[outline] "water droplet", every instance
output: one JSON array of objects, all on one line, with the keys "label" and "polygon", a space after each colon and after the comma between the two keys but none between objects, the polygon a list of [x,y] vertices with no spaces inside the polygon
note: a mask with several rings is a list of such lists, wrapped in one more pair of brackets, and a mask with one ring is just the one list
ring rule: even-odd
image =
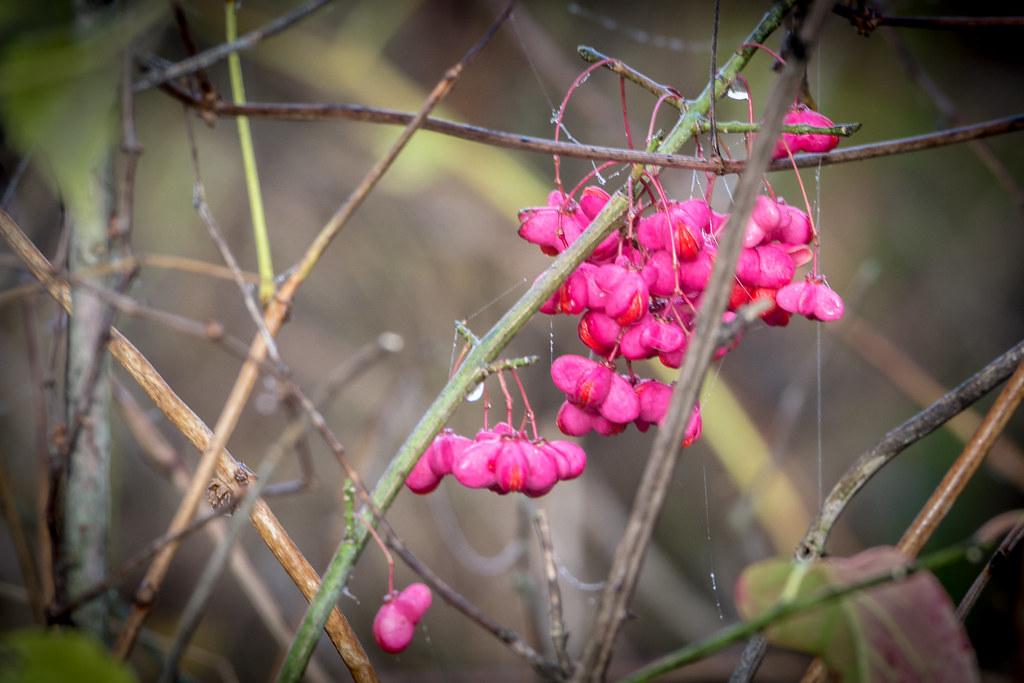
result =
[{"label": "water droplet", "polygon": [[481,398],[483,394],[483,390],[484,386],[482,382],[476,385],[468,394],[465,401],[472,403],[477,401]]}]

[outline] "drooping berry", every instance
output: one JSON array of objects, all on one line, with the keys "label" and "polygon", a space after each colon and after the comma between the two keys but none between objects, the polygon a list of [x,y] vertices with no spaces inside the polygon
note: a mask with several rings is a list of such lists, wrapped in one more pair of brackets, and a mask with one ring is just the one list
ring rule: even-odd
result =
[{"label": "drooping berry", "polygon": [[415,627],[431,604],[432,595],[428,587],[421,583],[414,583],[399,593],[386,596],[382,605],[375,616],[372,629],[375,641],[386,652],[394,654],[403,651],[410,643],[414,635]]}]

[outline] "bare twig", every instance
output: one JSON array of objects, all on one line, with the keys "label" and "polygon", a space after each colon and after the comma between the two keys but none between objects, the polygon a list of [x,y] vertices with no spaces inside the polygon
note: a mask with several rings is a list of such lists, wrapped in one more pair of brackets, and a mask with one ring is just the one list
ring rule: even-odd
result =
[{"label": "bare twig", "polygon": [[194,176],[193,205],[202,220],[224,261],[230,270],[243,299],[245,307],[263,339],[269,357],[280,366],[282,361],[272,335],[264,320],[259,307],[227,242],[218,226],[205,198],[205,190],[200,171],[198,151],[192,127],[191,120],[186,110],[185,119],[186,135],[188,140]]},{"label": "bare twig", "polygon": [[[125,387],[115,380],[113,386],[115,399],[121,408],[125,421],[147,460],[182,492],[188,487],[189,475],[182,459],[177,451],[162,435]],[[262,579],[242,546],[236,545],[231,554],[231,571],[255,610],[283,652],[291,641],[291,630],[280,609],[269,586]],[[317,661],[312,660],[306,674],[315,683],[327,683],[330,679],[326,672]],[[215,545],[222,542],[226,534],[223,525],[207,525],[204,530]],[[194,645],[189,652],[197,650]]]},{"label": "bare twig", "polygon": [[106,592],[126,578],[129,573],[149,560],[163,547],[172,542],[179,542],[193,533],[206,527],[210,522],[231,512],[232,506],[228,505],[196,518],[186,527],[172,534],[164,534],[154,539],[115,570],[111,572],[101,581],[71,597],[64,603],[51,607],[48,611],[48,617],[51,622],[60,622],[84,605]]},{"label": "bare twig", "polygon": [[812,523],[797,549],[796,557],[801,560],[809,560],[820,557],[831,528],[848,503],[870,478],[906,448],[926,436],[986,394],[1012,374],[1024,357],[1024,342],[1021,342],[999,356],[974,375],[923,410],[886,434],[878,444],[857,458],[828,494],[817,517]]},{"label": "bare twig", "polygon": [[403,561],[413,571],[421,577],[450,605],[476,624],[505,644],[515,653],[527,661],[537,673],[546,678],[556,678],[560,676],[557,664],[546,661],[513,630],[497,623],[450,586],[428,567],[420,562],[408,549],[396,534],[388,530],[386,541],[388,545]]},{"label": "bare twig", "polygon": [[122,59],[121,106],[121,121],[122,131],[121,150],[123,158],[123,167],[117,193],[117,207],[111,223],[110,231],[115,253],[130,250],[133,219],[136,171],[143,148],[137,137],[135,121],[134,94],[131,87],[131,80],[133,64],[133,50],[126,49]]},{"label": "bare twig", "polygon": [[958,458],[948,470],[943,479],[899,542],[899,549],[911,556],[917,555],[948,512],[984,459],[992,445],[1024,397],[1024,363],[1021,363],[1010,378],[981,424]]},{"label": "bare twig", "polygon": [[[883,376],[922,408],[946,393],[946,389],[935,379],[907,352],[898,346],[864,319],[852,313],[849,306],[840,325],[833,328],[837,338],[851,350],[877,369]],[[1024,490],[1024,452],[1005,432],[995,442],[985,462],[989,469],[1005,480]],[[982,416],[975,408],[968,408],[946,423],[946,427],[963,443],[967,443],[981,424]]]},{"label": "bare twig", "polygon": [[[159,679],[163,683],[170,683],[177,680],[178,663],[197,627],[226,564],[236,541],[263,489],[276,468],[305,432],[307,427],[306,419],[292,423],[268,450],[263,459],[256,474],[255,482],[250,486],[229,525],[228,530],[211,555],[184,608],[173,643],[163,665]],[[377,675],[370,669],[361,674],[366,680],[373,680]]]},{"label": "bare twig", "polygon": [[546,631],[544,606],[531,571],[531,553],[529,552],[531,532],[531,519],[534,513],[533,506],[529,500],[523,498],[516,503],[516,534],[510,544],[521,549],[514,564],[514,575],[513,582],[521,605],[525,623],[525,632],[528,640],[550,657],[555,653],[543,635]]},{"label": "bare twig", "polygon": [[[142,354],[119,331],[113,330],[109,346],[111,355],[118,360],[175,426],[201,451],[209,447],[213,433],[197,415],[181,400]],[[319,577],[267,505],[259,501],[250,518],[263,540],[307,600],[312,598],[320,582]],[[7,214],[0,211],[0,235],[65,311],[71,311],[69,288],[56,277],[51,265]],[[230,496],[239,486],[239,478],[246,481],[251,472],[224,450],[217,464],[216,477],[209,487],[210,495],[216,500]],[[354,637],[351,628],[339,611],[333,610],[326,622],[325,628],[333,644],[346,661],[358,662],[361,649],[353,647]],[[153,601],[152,593],[144,593],[140,598],[144,601]]]},{"label": "bare twig", "polygon": [[[999,356],[962,383],[926,408],[887,433],[878,444],[858,457],[830,491],[795,552],[796,561],[811,561],[820,557],[828,537],[836,521],[849,502],[877,472],[908,447],[931,433],[978,400],[1009,377],[1024,359],[1024,340]],[[730,683],[738,683],[751,680],[762,660],[768,644],[763,637],[757,636],[749,641],[741,656],[740,662],[730,679]]]},{"label": "bare twig", "polygon": [[1017,28],[1024,27],[1024,16],[891,16],[881,14],[864,2],[862,7],[853,7],[837,2],[833,9],[834,13],[849,20],[852,25],[862,34],[867,35],[880,26],[937,30],[965,30],[995,28]]},{"label": "bare twig", "polygon": [[743,229],[749,217],[783,117],[797,93],[804,65],[829,8],[827,0],[817,0],[812,7],[798,36],[793,38],[800,49],[794,49],[768,101],[763,118],[762,131],[755,144],[750,162],[739,183],[732,212],[721,242],[712,278],[703,296],[695,333],[689,344],[667,414],[659,430],[638,489],[626,531],[618,546],[587,645],[573,680],[603,680],[610,661],[616,636],[623,622],[642,565],[643,557],[671,481],[684,431],[715,347],[716,337],[727,301],[742,243]]},{"label": "bare twig", "polygon": [[32,386],[32,401],[35,465],[37,474],[34,507],[36,515],[36,544],[41,605],[47,604],[54,598],[53,571],[49,527],[46,523],[50,484],[50,451],[48,444],[49,418],[47,404],[47,393],[41,360],[34,308],[26,302],[22,307],[22,317],[25,335],[27,364]]},{"label": "bare twig", "polygon": [[41,587],[36,568],[17,507],[17,503],[5,470],[2,465],[3,458],[0,458],[0,507],[9,527],[12,541],[15,548],[15,553],[32,612],[37,624],[41,625],[45,623],[43,591]]},{"label": "bare twig", "polygon": [[1024,537],[1024,516],[1018,513],[1017,521],[1006,535],[996,550],[990,557],[978,575],[957,607],[956,614],[961,621],[967,617],[994,573],[1006,562],[1014,549]]},{"label": "bare twig", "polygon": [[[918,86],[932,102],[939,114],[940,124],[945,126],[960,125],[964,123],[953,100],[946,94],[913,55],[902,34],[892,28],[882,32],[885,39],[895,52],[908,78]],[[968,145],[981,162],[1004,188],[1016,204],[1018,211],[1024,212],[1024,190],[1006,166],[994,152],[989,144],[981,140],[973,140]]]},{"label": "bare twig", "polygon": [[327,4],[332,0],[310,0],[265,25],[246,34],[234,41],[222,44],[162,69],[148,73],[134,83],[134,90],[138,92],[208,67],[225,58],[230,54],[253,47],[258,43],[283,31]]},{"label": "bare twig", "polygon": [[[714,0],[714,6],[711,39],[711,51],[709,70],[709,81],[713,84],[717,76],[717,53],[720,11],[720,0]],[[719,145],[716,110],[717,97],[712,96],[709,105],[709,113],[711,148],[714,157],[721,158],[721,153]]]},{"label": "bare twig", "polygon": [[550,528],[545,511],[539,508],[535,512],[533,521],[536,529],[544,563],[544,571],[548,589],[548,596],[550,635],[553,644],[556,657],[563,675],[567,677],[572,674],[572,664],[567,651],[568,636],[563,618],[561,592],[559,586],[557,569],[555,561]]}]

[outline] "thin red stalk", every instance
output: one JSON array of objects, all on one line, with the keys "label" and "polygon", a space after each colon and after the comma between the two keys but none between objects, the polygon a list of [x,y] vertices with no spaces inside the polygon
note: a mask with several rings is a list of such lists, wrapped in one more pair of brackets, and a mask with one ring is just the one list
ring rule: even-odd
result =
[{"label": "thin red stalk", "polygon": [[375,529],[373,523],[366,519],[362,518],[363,523],[384,555],[386,559],[388,567],[388,590],[387,595],[389,600],[395,593],[394,583],[395,565],[393,557],[387,546],[381,538]]},{"label": "thin red stalk", "polygon": [[[634,150],[634,146],[628,114],[626,94],[626,78],[621,75],[619,80],[620,90],[620,99],[624,125],[624,129],[627,142],[627,147]],[[650,137],[648,134],[648,142]]]},{"label": "thin red stalk", "polygon": [[[578,89],[594,70],[604,66],[613,60],[605,59],[593,64],[586,69],[577,77],[569,88],[560,106],[558,114],[556,118],[555,125],[554,138],[555,142],[559,142],[560,134],[563,124],[565,111],[569,101],[576,89]],[[555,181],[558,189],[564,195],[563,185],[561,180],[560,169],[560,156],[556,154],[554,158]]]}]

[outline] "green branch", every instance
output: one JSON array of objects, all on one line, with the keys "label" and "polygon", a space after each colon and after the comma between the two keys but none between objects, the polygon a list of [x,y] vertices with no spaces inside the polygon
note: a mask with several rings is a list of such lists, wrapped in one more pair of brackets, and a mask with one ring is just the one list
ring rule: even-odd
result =
[{"label": "green branch", "polygon": [[[266,303],[274,294],[275,290],[273,269],[266,220],[248,116],[238,116],[237,124],[256,250],[259,276],[259,295],[262,302]],[[235,105],[245,105],[246,99],[239,55],[233,51],[228,57],[229,74],[233,101]],[[232,44],[237,38],[236,0],[227,0],[225,7],[226,39]]]},{"label": "green branch", "polygon": [[[480,371],[494,361],[516,334],[565,280],[619,224],[629,205],[624,192],[614,194],[580,237],[561,253],[527,291],[480,340],[444,387],[393,457],[371,494],[374,505],[383,512],[387,511],[416,462],[435,436],[445,425],[479,379]],[[293,650],[301,643],[315,644],[333,606],[336,602],[369,535],[365,527],[361,527],[354,542],[342,540],[322,578],[321,587],[311,602],[296,635]],[[709,111],[712,94],[710,84],[679,119],[657,151],[665,153],[675,153],[699,130],[701,119]],[[714,96],[721,97],[754,54],[755,47],[745,47],[735,52],[721,68],[715,81]],[[796,0],[782,0],[766,13],[744,42],[749,45],[763,42],[779,25]],[[296,681],[301,676],[305,661],[298,665],[289,657],[277,681]],[[656,176],[661,169],[650,167],[647,172]]]}]

